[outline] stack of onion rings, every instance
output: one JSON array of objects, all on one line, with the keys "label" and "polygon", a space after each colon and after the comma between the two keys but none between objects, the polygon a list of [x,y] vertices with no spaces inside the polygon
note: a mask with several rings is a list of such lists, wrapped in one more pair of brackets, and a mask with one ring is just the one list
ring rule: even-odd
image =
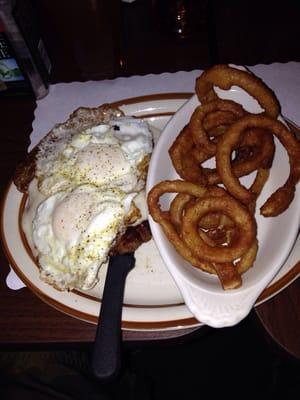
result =
[{"label": "stack of onion rings", "polygon": [[[285,211],[293,200],[296,185],[300,178],[300,144],[289,129],[277,119],[281,107],[273,92],[261,80],[250,73],[224,65],[217,65],[204,72],[196,81],[196,93],[201,103],[194,111],[189,122],[179,134],[169,149],[169,154],[176,172],[184,180],[163,181],[154,186],[147,195],[149,211],[154,221],[160,224],[165,234],[180,255],[193,266],[209,273],[217,274],[224,289],[234,289],[242,284],[241,275],[253,265],[258,249],[255,215],[256,202],[268,178],[275,151],[274,136],[276,136],[287,151],[289,159],[290,173],[284,185],[276,190],[259,210],[264,217],[274,217]],[[227,90],[233,85],[240,86],[258,101],[263,110],[261,114],[251,114],[245,111],[241,105],[229,100],[220,100],[214,90],[214,85]],[[164,193],[176,193],[167,210],[161,211],[159,200]],[[240,182],[239,178],[255,171],[256,175],[252,185],[247,189]],[[216,168],[207,168],[203,165],[205,161],[215,157]]]},{"label": "stack of onion rings", "polygon": [[[160,224],[166,236],[181,256],[195,267],[214,274],[218,275],[224,289],[231,289],[241,286],[240,269],[235,266],[237,262],[242,263],[243,272],[252,265],[247,259],[255,257],[257,253],[252,249],[256,248],[256,222],[254,216],[248,209],[222,189],[217,187],[207,187],[184,181],[177,180],[173,181],[163,181],[153,187],[148,195],[148,203],[149,211],[153,219]],[[213,235],[209,235],[209,229],[201,230],[201,219],[212,215],[213,220],[219,224],[221,216],[225,216],[229,226],[234,230],[234,239],[218,242]],[[172,202],[171,210],[164,211],[160,208],[159,199],[164,193],[179,193]]]}]

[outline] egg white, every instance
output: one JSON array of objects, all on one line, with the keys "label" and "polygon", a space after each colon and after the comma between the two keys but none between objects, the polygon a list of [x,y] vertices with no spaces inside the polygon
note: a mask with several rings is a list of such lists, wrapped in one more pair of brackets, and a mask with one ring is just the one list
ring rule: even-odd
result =
[{"label": "egg white", "polygon": [[134,193],[128,195],[117,189],[100,190],[94,186],[88,185],[82,185],[69,192],[62,191],[50,196],[39,204],[33,221],[32,238],[38,253],[38,259],[41,270],[41,276],[44,280],[49,281],[56,287],[62,290],[69,288],[76,287],[87,289],[94,285],[97,278],[97,272],[100,266],[107,261],[108,253],[118,233],[124,229],[125,216],[129,214]]},{"label": "egg white", "polygon": [[152,152],[152,135],[147,124],[143,121],[130,117],[121,117],[111,120],[109,124],[102,124],[56,141],[43,142],[37,157],[37,176],[39,183],[39,190],[46,195],[51,195],[62,190],[68,190],[82,184],[92,184],[96,186],[116,187],[127,193],[140,190],[145,185],[143,172],[139,167],[145,157]]}]

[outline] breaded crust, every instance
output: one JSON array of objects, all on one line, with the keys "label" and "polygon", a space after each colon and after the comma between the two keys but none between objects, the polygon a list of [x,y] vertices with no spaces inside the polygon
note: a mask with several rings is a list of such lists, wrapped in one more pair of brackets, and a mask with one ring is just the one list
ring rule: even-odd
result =
[{"label": "breaded crust", "polygon": [[134,226],[129,226],[124,233],[117,238],[115,244],[111,250],[109,254],[110,256],[118,254],[125,254],[131,252],[133,252],[142,244],[149,241],[152,237],[148,221],[144,221],[138,225]]}]

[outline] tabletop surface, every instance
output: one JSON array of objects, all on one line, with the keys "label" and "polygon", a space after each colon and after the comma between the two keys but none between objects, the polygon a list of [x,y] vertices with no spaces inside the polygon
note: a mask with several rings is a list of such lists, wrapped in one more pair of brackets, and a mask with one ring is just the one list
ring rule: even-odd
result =
[{"label": "tabletop surface", "polygon": [[[94,341],[96,326],[68,316],[47,305],[26,288],[16,291],[10,290],[4,282],[10,267],[2,250],[0,250],[0,346],[13,345],[53,344],[70,343],[89,343]],[[29,141],[36,104],[34,99],[29,97],[19,98],[0,99],[1,141],[0,156],[1,174],[1,192],[3,192],[13,173],[16,165],[25,157]],[[283,291],[270,300],[255,308],[255,312],[266,333],[285,350],[300,359],[300,279],[297,279]],[[191,332],[194,328],[179,331],[151,332],[144,333],[123,331],[123,340],[148,340],[165,339],[183,335]],[[140,72],[128,67],[127,74]],[[58,81],[63,74],[57,74],[56,81]],[[211,59],[207,59],[207,64],[211,64]],[[128,59],[132,61],[128,50]],[[159,73],[164,65],[160,65]],[[204,63],[198,67],[203,67]]]}]

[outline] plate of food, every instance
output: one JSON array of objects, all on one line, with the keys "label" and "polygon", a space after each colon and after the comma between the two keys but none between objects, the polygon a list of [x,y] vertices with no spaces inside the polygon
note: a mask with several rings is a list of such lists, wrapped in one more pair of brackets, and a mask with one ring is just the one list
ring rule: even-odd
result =
[{"label": "plate of food", "polygon": [[[47,266],[43,269],[45,276],[40,277],[42,270],[40,264],[39,257],[33,244],[31,234],[26,233],[26,223],[31,225],[30,217],[33,221],[37,203],[43,202],[36,196],[30,196],[28,188],[18,189],[14,183],[21,184],[15,181],[9,184],[2,203],[1,224],[1,234],[5,252],[11,266],[27,287],[48,304],[62,312],[77,318],[93,323],[97,323],[105,279],[107,264],[102,265],[97,275],[97,282],[89,288],[67,287],[68,279],[59,278],[58,282],[54,283],[46,272]],[[141,244],[135,252],[136,260],[136,267],[128,274],[125,290],[122,319],[122,328],[128,330],[163,330],[178,329],[202,325],[204,322],[197,320],[185,303],[182,295],[164,262],[153,239]],[[110,105],[110,109],[121,111],[127,116],[132,116],[142,120],[149,125],[155,145],[161,132],[170,119],[191,97],[193,93],[173,93],[139,97],[119,101]],[[258,302],[263,302],[276,294],[296,278],[297,272],[293,263],[287,263],[281,270],[261,295]],[[42,211],[36,221],[36,231],[42,232],[41,239],[49,230],[49,217],[51,220],[51,206],[47,202],[46,211]],[[84,148],[82,140],[86,139],[79,136],[73,144],[77,149]],[[26,164],[19,168],[19,177],[24,176],[24,169]],[[64,179],[73,171],[67,165],[68,172],[63,173]],[[69,131],[75,128],[69,121],[69,125],[64,127]],[[65,155],[70,156],[70,149],[65,149]],[[91,115],[98,112],[94,109],[90,109]],[[58,254],[63,254],[63,249],[59,247]],[[64,233],[62,220],[59,224]],[[60,215],[66,216],[62,206],[63,211]],[[56,218],[56,222],[64,218]],[[46,244],[40,243],[41,248]],[[75,231],[77,226],[72,225]],[[70,212],[66,206],[65,211]],[[81,193],[76,193],[79,198]],[[89,132],[89,138],[93,135]],[[20,176],[20,168],[23,172]],[[44,178],[48,174],[42,174]],[[63,147],[60,142],[59,148]],[[52,243],[48,242],[46,247]],[[31,190],[35,191],[34,186]]]},{"label": "plate of food", "polygon": [[[83,250],[97,239],[93,236],[93,218],[96,229],[99,209],[93,209],[93,203],[122,216],[127,203],[121,204],[123,191],[129,194],[139,192],[130,213],[133,220],[139,217],[126,231],[127,237],[118,241],[119,250],[127,251],[126,246],[137,246],[135,253],[136,265],[127,278],[124,300],[122,329],[146,330],[151,329],[172,329],[200,324],[185,306],[181,294],[166,268],[152,239],[149,240],[149,229],[145,223],[146,206],[144,188],[145,178],[141,161],[148,156],[161,130],[172,114],[189,98],[190,94],[183,94],[158,95],[126,100],[92,109],[81,108],[73,113],[67,121],[57,125],[37,146],[17,169],[13,181],[9,184],[2,203],[1,231],[4,248],[11,266],[27,287],[43,300],[60,311],[89,322],[97,323],[108,262],[102,262],[96,275],[93,271],[93,264],[89,265],[89,273],[85,274],[85,260],[93,259],[93,250],[88,254]],[[111,187],[109,180],[118,181],[113,191],[105,191],[105,197],[101,199],[93,191],[98,184],[89,178],[91,186],[78,185],[84,174],[93,168],[83,158],[97,157],[98,145],[105,149],[102,166],[95,168],[102,170],[103,179],[107,179],[106,190]],[[91,230],[86,237],[84,248],[73,250],[76,243],[76,233],[85,231],[81,224],[94,214],[89,224]],[[128,158],[134,164],[134,159],[139,160],[139,179],[129,173],[125,162]],[[106,133],[89,131],[82,135],[89,124],[89,118],[93,120],[92,125],[100,126]],[[104,219],[108,236],[113,235],[108,228],[113,225],[108,213]],[[32,163],[36,159],[36,151],[42,152],[39,166]],[[117,157],[117,174],[112,169],[111,160]],[[71,192],[75,195],[80,204],[70,199]],[[69,152],[80,152],[80,163],[76,155]],[[80,118],[80,130],[75,127]],[[75,190],[69,184],[76,181]],[[123,142],[116,138],[122,134]],[[105,113],[111,113],[106,121]],[[86,209],[83,213],[76,213],[81,209]],[[105,247],[98,243],[97,248]],[[83,162],[84,167],[77,168]],[[115,120],[113,125],[108,120]],[[72,252],[67,251],[73,246]],[[125,155],[123,159],[121,149]]]},{"label": "plate of food", "polygon": [[259,297],[285,262],[297,238],[300,217],[299,194],[296,188],[300,175],[300,144],[280,116],[280,106],[273,92],[259,79],[244,69],[226,65],[217,65],[204,72],[196,81],[196,93],[175,115],[166,126],[152,155],[148,173],[147,189],[151,231],[163,259],[180,290],[188,307],[196,318],[213,327],[222,327],[236,324],[247,315]]}]

